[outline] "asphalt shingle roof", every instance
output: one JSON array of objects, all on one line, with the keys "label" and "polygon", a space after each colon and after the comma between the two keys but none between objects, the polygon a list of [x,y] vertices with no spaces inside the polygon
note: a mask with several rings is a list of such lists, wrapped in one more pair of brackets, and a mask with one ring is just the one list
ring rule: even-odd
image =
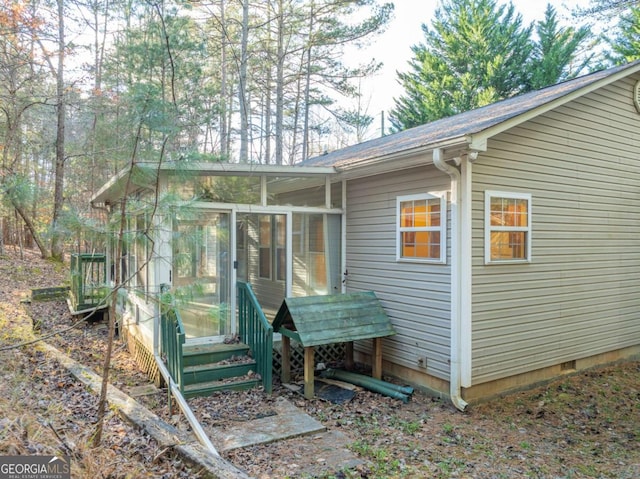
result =
[{"label": "asphalt shingle roof", "polygon": [[364,160],[375,159],[399,152],[424,147],[451,139],[479,133],[491,127],[528,112],[624,70],[640,65],[640,60],[625,65],[592,73],[542,89],[520,95],[489,105],[435,121],[413,128],[351,146],[320,156],[308,159],[299,164],[306,166],[333,166],[339,168]]}]

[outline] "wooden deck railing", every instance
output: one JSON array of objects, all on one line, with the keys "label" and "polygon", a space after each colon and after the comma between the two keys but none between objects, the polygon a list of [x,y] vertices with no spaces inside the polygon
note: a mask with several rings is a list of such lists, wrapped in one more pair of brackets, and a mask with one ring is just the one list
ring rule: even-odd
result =
[{"label": "wooden deck railing", "polygon": [[181,392],[184,391],[183,368],[183,346],[185,342],[185,333],[181,318],[176,308],[170,304],[161,304],[160,328],[161,340],[161,355],[173,380],[178,386]]},{"label": "wooden deck railing", "polygon": [[238,311],[239,333],[241,340],[251,348],[253,358],[256,362],[257,373],[260,374],[263,386],[268,393],[272,393],[273,348],[273,329],[271,325],[267,320],[257,299],[249,283],[237,282],[238,302]]}]

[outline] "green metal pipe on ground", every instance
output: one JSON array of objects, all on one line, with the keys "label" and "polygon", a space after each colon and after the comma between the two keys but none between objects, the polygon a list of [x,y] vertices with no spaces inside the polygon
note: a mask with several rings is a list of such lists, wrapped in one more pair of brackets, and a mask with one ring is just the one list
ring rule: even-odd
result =
[{"label": "green metal pipe on ground", "polygon": [[406,386],[399,386],[368,376],[340,370],[328,369],[321,374],[324,378],[339,380],[363,387],[370,390],[407,403],[410,395],[413,393],[413,388]]},{"label": "green metal pipe on ground", "polygon": [[415,388],[408,386],[398,385],[364,375],[342,370],[330,369],[326,371],[332,371],[331,375],[332,374],[336,374],[346,378],[343,380],[348,381],[348,377],[357,378],[365,378],[372,383],[378,384],[384,387],[392,389],[407,395],[413,394]]}]

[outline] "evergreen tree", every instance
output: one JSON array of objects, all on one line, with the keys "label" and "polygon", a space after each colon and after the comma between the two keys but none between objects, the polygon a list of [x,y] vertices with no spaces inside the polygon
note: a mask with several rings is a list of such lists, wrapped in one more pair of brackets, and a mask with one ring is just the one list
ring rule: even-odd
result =
[{"label": "evergreen tree", "polygon": [[411,71],[399,74],[399,80],[407,92],[396,101],[395,108],[391,111],[390,120],[394,129],[401,130],[484,105],[520,92],[529,82],[525,66],[533,48],[530,39],[532,27],[524,27],[521,15],[516,14],[512,4],[498,6],[496,0],[444,0],[441,6],[436,10],[431,29],[424,25],[425,43],[411,47],[415,57],[410,63]]},{"label": "evergreen tree", "polygon": [[397,75],[406,93],[396,100],[394,109],[390,113],[390,121],[395,130],[405,129],[495,102],[522,93],[572,78],[581,73],[592,57],[579,54],[590,34],[588,28],[560,27],[556,19],[556,11],[548,5],[544,20],[535,25],[538,40],[533,39],[534,25],[524,26],[521,15],[516,14],[512,4],[498,6],[497,0],[443,0],[442,6],[437,10],[431,29],[424,25],[425,43],[412,47],[415,57],[410,63],[411,71]]},{"label": "evergreen tree", "polygon": [[633,7],[628,14],[621,16],[619,23],[619,31],[618,35],[611,39],[607,40],[611,48],[611,52],[606,56],[613,64],[622,64],[640,59],[640,7]]},{"label": "evergreen tree", "polygon": [[586,68],[594,54],[585,55],[577,60],[577,54],[580,48],[591,35],[588,27],[584,26],[577,29],[570,27],[560,27],[557,21],[555,9],[548,3],[543,20],[537,23],[536,29],[538,40],[534,46],[530,69],[531,73],[531,81],[528,89],[534,90],[576,77],[581,72]]}]

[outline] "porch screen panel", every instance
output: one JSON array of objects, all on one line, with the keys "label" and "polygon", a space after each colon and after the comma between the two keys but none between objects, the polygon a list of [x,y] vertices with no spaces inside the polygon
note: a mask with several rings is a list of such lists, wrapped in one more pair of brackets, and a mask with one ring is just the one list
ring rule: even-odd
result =
[{"label": "porch screen panel", "polygon": [[312,177],[270,177],[267,182],[267,200],[269,205],[282,205],[308,207],[308,206],[321,207],[325,206],[326,197],[325,188],[325,180],[324,176],[316,176]]},{"label": "porch screen panel", "polygon": [[293,268],[294,276],[292,284],[294,296],[320,295],[340,292],[340,282],[341,274],[340,269],[341,259],[340,250],[341,244],[340,215],[297,213],[293,213]]},{"label": "porch screen panel", "polygon": [[270,215],[259,215],[259,277],[266,279],[271,279],[271,268],[272,258],[271,254],[272,244],[272,230],[271,228],[272,224]]},{"label": "porch screen panel", "polygon": [[247,260],[247,231],[249,225],[247,219],[242,217],[237,220],[236,225],[236,239],[237,275],[237,279],[244,282],[248,281]]},{"label": "porch screen panel", "polygon": [[136,215],[135,246],[135,256],[137,260],[136,281],[139,294],[148,300],[150,271],[150,261],[149,226],[148,219],[145,214]]},{"label": "porch screen panel", "polygon": [[327,284],[326,271],[325,243],[324,230],[324,219],[323,215],[317,214],[309,215],[309,225],[308,229],[309,243],[308,249],[309,253],[309,257],[308,266],[310,270],[308,276],[311,288],[318,294],[326,294],[326,288]]},{"label": "porch screen panel", "polygon": [[230,271],[229,218],[228,213],[206,213],[194,218],[185,218],[176,220],[173,242],[174,246],[173,267],[174,272],[173,287],[186,332],[187,337],[202,337],[227,335],[230,331],[229,317]]},{"label": "porch screen panel", "polygon": [[283,215],[277,215],[274,217],[275,229],[275,272],[276,280],[283,281],[286,279],[286,217]]},{"label": "porch screen panel", "polygon": [[238,264],[238,270],[243,272],[246,279],[251,285],[258,300],[268,318],[275,312],[285,298],[286,286],[286,215],[261,213],[243,213],[241,217],[246,239],[246,249],[237,251],[239,261],[244,261],[244,264]]}]

